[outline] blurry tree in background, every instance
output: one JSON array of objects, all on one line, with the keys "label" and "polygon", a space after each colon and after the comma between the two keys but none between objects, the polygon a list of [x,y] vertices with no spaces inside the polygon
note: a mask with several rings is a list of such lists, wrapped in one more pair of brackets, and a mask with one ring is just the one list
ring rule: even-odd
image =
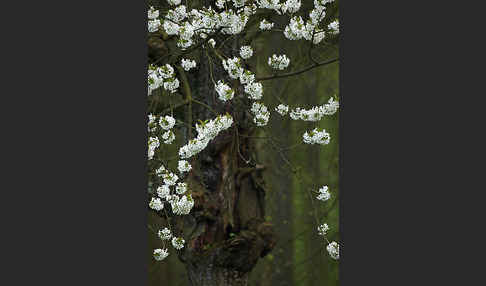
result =
[{"label": "blurry tree in background", "polygon": [[[339,241],[339,191],[338,155],[339,135],[338,114],[317,122],[318,126],[323,128],[331,134],[331,142],[325,146],[302,144],[302,133],[315,127],[316,123],[281,118],[272,114],[267,125],[256,129],[241,127],[240,132],[254,138],[240,139],[242,145],[248,145],[241,152],[244,157],[265,168],[258,172],[257,180],[261,178],[264,184],[259,192],[264,191],[264,212],[252,216],[264,219],[258,223],[271,223],[274,236],[270,237],[268,253],[263,254],[251,271],[247,280],[249,286],[278,285],[316,286],[321,285],[338,285],[338,261],[330,259],[322,236],[317,235],[317,225],[327,223],[330,228],[327,236],[330,241]],[[339,94],[338,84],[339,64],[335,62],[294,76],[262,81],[264,94],[263,101],[267,106],[274,107],[283,102],[291,106],[310,107],[324,104],[331,97]],[[300,70],[313,64],[313,60],[309,58],[310,43],[304,40],[290,41],[281,33],[258,31],[258,21],[248,23],[248,31],[243,38],[236,38],[229,48],[221,47],[222,51],[229,55],[239,55],[231,48],[244,42],[253,48],[255,54],[247,62],[257,77],[270,74],[267,59],[273,54],[286,54],[291,60],[290,72]],[[166,217],[149,210],[148,218],[149,230],[148,252],[149,266],[149,286],[162,285],[172,286],[191,285],[186,264],[193,256],[185,254],[176,255],[175,250],[162,263],[153,259],[153,249],[162,247],[157,231],[169,225]],[[225,107],[212,99],[216,95],[209,78],[210,67],[215,78],[227,78],[225,71],[212,66],[205,51],[201,49],[193,53],[198,63],[198,70],[195,74],[187,73],[187,78],[194,98],[201,99],[217,111],[224,111]],[[165,38],[157,34],[149,36],[149,64],[177,49]],[[324,44],[313,47],[312,58],[318,62],[339,58],[337,38]],[[150,112],[160,113],[185,100],[185,94],[175,94],[169,103],[165,96],[149,98]],[[215,116],[200,106],[192,105],[173,111],[187,120],[187,107],[202,118],[210,118]],[[187,137],[178,136],[172,145],[164,145],[162,157],[178,153],[178,147],[187,143]],[[314,194],[308,191],[327,184],[332,195],[327,202],[316,201]],[[219,241],[229,241],[245,229],[241,222],[235,223]],[[263,15],[280,27],[288,25],[288,17],[267,14]],[[327,18],[338,18],[338,0],[327,11]],[[303,1],[299,13],[308,14],[313,7],[313,1]],[[180,229],[198,228],[198,222],[185,218]],[[168,2],[152,0],[148,4],[157,7],[166,7]],[[220,148],[206,151],[208,156],[213,156],[215,151],[222,152]],[[166,160],[167,166],[174,167],[178,161]],[[197,235],[209,231],[207,222]],[[241,167],[245,162],[238,158],[236,164]],[[215,38],[216,42],[224,41],[225,37]],[[203,197],[210,190],[201,190]],[[185,242],[196,241],[189,237]],[[212,1],[201,1],[208,5]],[[256,204],[251,201],[249,208]],[[240,216],[233,220],[243,220]],[[256,188],[249,188],[253,193]],[[193,163],[194,168],[199,164]]]}]

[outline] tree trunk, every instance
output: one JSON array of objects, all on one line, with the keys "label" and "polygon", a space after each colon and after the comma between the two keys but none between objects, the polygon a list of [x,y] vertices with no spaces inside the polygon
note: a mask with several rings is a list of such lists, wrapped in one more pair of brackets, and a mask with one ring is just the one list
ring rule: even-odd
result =
[{"label": "tree trunk", "polygon": [[[191,191],[195,204],[190,214],[182,218],[177,216],[171,217],[177,230],[183,230],[186,245],[179,253],[179,258],[185,263],[189,279],[193,286],[247,285],[249,274],[259,259],[269,253],[276,243],[273,229],[270,223],[264,221],[265,213],[264,203],[265,189],[261,173],[264,167],[256,163],[254,156],[254,146],[247,136],[251,135],[255,127],[248,111],[251,105],[238,82],[229,78],[216,56],[209,51],[212,61],[212,66],[204,49],[199,48],[198,71],[185,73],[180,67],[177,75],[181,83],[180,90],[190,103],[176,110],[177,118],[182,118],[193,127],[197,120],[213,119],[218,115],[228,113],[234,118],[233,126],[220,134],[200,153],[190,160],[192,169],[184,180]],[[211,76],[211,70],[215,81],[223,79],[235,89],[235,97],[229,102],[223,102],[218,99]],[[161,47],[167,47],[169,54],[172,45],[161,37],[156,38],[152,37],[149,41],[149,56],[155,59],[167,54],[166,50],[161,51]],[[235,42],[229,44],[233,47],[222,49],[227,56],[236,55]],[[186,127],[185,142],[195,137],[192,129]],[[190,98],[202,102],[211,108],[191,102]],[[224,41],[224,36],[214,37],[218,44]],[[159,109],[164,109],[168,106],[160,106]],[[180,64],[175,61],[174,66]]]}]

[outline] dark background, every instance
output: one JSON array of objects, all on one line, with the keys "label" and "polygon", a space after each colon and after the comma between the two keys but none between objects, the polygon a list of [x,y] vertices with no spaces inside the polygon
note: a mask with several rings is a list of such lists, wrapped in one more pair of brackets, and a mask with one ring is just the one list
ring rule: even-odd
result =
[{"label": "dark background", "polygon": [[[4,173],[2,177],[4,237],[4,285],[147,285],[147,258],[146,205],[137,203],[145,201],[146,23],[145,1],[93,1],[69,3],[19,3],[2,11],[14,19],[3,18],[4,78],[3,82],[2,127]],[[481,235],[471,232],[482,229],[482,201],[470,195],[481,193],[481,181],[472,182],[483,171],[466,160],[482,162],[481,150],[482,106],[469,98],[482,98],[482,36],[481,9],[456,2],[447,6],[443,1],[411,3],[355,1],[341,1],[340,6],[341,27],[340,94],[341,103],[340,118],[340,241],[346,246],[341,253],[339,279],[342,285],[482,285],[484,278],[472,276],[483,266],[472,259],[481,257]]]}]

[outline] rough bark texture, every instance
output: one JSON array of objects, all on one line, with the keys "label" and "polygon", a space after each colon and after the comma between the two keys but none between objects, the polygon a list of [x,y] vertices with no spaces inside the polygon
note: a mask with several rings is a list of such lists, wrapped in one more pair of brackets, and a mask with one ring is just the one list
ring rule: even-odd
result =
[{"label": "rough bark texture", "polygon": [[[210,143],[206,149],[190,160],[193,167],[185,181],[191,190],[195,205],[191,213],[183,218],[173,217],[173,225],[184,231],[186,245],[180,253],[179,258],[185,263],[191,284],[195,286],[247,285],[249,274],[259,259],[269,253],[276,243],[273,229],[270,223],[264,221],[265,214],[264,201],[265,191],[261,172],[265,167],[256,164],[253,156],[254,147],[247,137],[241,137],[251,135],[254,125],[248,111],[250,104],[244,95],[238,81],[230,80],[221,66],[220,61],[214,53],[209,52],[212,60],[212,65],[205,50],[199,49],[194,53],[198,58],[198,68],[196,72],[185,73],[180,68],[177,75],[181,83],[180,89],[184,100],[188,101],[192,98],[209,105],[211,109],[192,102],[179,108],[177,115],[181,115],[193,127],[196,119],[212,119],[216,117],[211,108],[218,114],[230,113],[235,120],[231,128],[223,132]],[[149,38],[149,57],[152,62],[171,53],[171,45],[170,40],[161,35]],[[223,79],[238,89],[233,101],[225,103],[218,100],[211,77],[211,69],[215,81]],[[223,48],[224,53],[231,58],[236,42],[228,41],[230,46]],[[191,129],[187,128],[185,142],[196,135]],[[175,60],[176,56],[167,56],[169,62]],[[168,107],[163,104],[158,105],[159,110]],[[220,44],[224,37],[214,39]]]}]

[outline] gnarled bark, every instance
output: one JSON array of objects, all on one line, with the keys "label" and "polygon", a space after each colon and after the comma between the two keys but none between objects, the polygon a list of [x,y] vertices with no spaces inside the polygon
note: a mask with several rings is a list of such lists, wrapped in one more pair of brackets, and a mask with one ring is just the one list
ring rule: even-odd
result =
[{"label": "gnarled bark", "polygon": [[[232,82],[223,69],[217,56],[211,53],[212,65],[205,50],[201,48],[198,53],[198,71],[184,74],[183,69],[178,69],[178,77],[181,82],[181,91],[187,104],[180,105],[178,114],[183,116],[185,121],[193,127],[196,119],[211,119],[215,117],[214,111],[218,114],[230,113],[235,120],[232,127],[218,135],[204,150],[191,160],[192,169],[185,181],[191,191],[195,204],[191,213],[183,218],[172,217],[180,222],[173,225],[184,230],[185,247],[179,252],[179,258],[185,263],[191,285],[198,286],[247,285],[249,274],[259,259],[269,253],[276,243],[274,233],[271,224],[265,221],[264,197],[265,193],[262,173],[263,167],[256,164],[253,155],[253,145],[247,138],[239,135],[250,135],[254,126],[248,111],[250,104],[237,80]],[[165,56],[169,62],[175,58],[170,55],[171,46],[170,39],[166,41],[162,35],[153,37],[149,41],[149,55],[153,60]],[[239,89],[231,102],[218,101],[211,75],[211,70],[215,80],[223,79],[234,87]],[[187,127],[185,142],[194,136],[193,131]],[[233,53],[231,48],[225,48],[224,53],[230,57]],[[191,98],[202,102],[211,108],[191,102]],[[224,39],[216,38],[217,43]],[[161,110],[168,107],[160,105]]]}]

